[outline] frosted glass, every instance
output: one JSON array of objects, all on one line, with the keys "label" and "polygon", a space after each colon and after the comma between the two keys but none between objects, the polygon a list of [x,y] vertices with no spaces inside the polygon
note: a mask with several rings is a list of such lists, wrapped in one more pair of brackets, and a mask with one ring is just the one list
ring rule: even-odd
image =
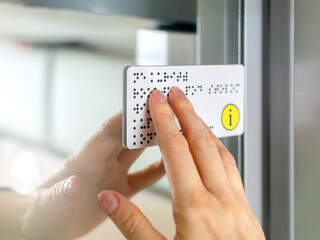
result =
[{"label": "frosted glass", "polygon": [[5,48],[0,46],[0,129],[5,132],[9,132],[30,139],[41,142],[44,141],[44,89],[45,83],[44,79],[45,73],[45,65],[46,51],[39,49],[33,49],[17,48],[8,44]]}]

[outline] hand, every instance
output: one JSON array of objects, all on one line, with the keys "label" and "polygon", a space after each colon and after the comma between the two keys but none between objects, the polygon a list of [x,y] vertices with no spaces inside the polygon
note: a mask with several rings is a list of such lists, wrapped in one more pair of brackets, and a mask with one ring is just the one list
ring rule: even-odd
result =
[{"label": "hand", "polygon": [[[169,102],[177,117],[185,136],[180,133],[174,121],[171,109],[164,95],[158,90],[153,91],[149,100],[151,114],[155,127],[167,174],[170,184],[172,195],[173,213],[176,226],[176,234],[175,239],[247,239],[266,239],[259,223],[251,210],[245,195],[240,176],[234,158],[219,140],[197,115],[183,92],[175,87],[169,92]],[[112,191],[104,191],[98,196],[101,205],[125,236],[131,240],[154,239],[165,239],[150,223],[142,213],[128,200],[120,194]]]},{"label": "hand", "polygon": [[61,170],[42,185],[36,192],[31,195],[29,204],[22,220],[24,237],[28,239],[71,239],[82,235],[88,232],[104,220],[107,217],[100,207],[97,199],[98,193],[105,189],[119,192],[125,196],[129,197],[141,190],[151,185],[163,176],[164,172],[162,160],[137,173],[127,174],[130,167],[143,151],[143,149],[135,150],[124,149],[121,143],[121,130],[122,126],[121,113],[119,113],[106,122],[98,131],[83,147],[80,152],[69,157]]}]

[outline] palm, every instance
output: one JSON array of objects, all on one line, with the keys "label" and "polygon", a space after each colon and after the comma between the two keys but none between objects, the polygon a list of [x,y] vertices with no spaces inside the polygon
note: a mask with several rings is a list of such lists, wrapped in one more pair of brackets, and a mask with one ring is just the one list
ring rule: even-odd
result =
[{"label": "palm", "polygon": [[[24,225],[24,230],[27,236],[33,239],[68,239],[80,236],[90,231],[107,217],[101,209],[98,203],[97,197],[100,192],[105,189],[117,191],[128,197],[140,190],[151,185],[163,175],[164,171],[162,164],[155,164],[146,170],[132,174],[128,174],[129,168],[142,152],[142,150],[132,150],[124,149],[121,144],[121,123],[119,115],[108,122],[82,149],[77,155],[74,155],[67,159],[65,166],[38,189],[32,196],[30,207],[26,215]],[[60,190],[65,188],[66,186],[70,188],[69,194],[61,194]]]}]

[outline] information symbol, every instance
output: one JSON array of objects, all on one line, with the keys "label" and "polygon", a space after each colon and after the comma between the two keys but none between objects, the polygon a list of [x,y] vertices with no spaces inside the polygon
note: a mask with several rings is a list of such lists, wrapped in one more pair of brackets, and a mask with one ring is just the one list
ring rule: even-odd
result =
[{"label": "information symbol", "polygon": [[234,105],[232,104],[228,104],[224,109],[222,113],[222,124],[226,130],[231,130],[235,129],[239,122],[239,112],[238,108]]}]

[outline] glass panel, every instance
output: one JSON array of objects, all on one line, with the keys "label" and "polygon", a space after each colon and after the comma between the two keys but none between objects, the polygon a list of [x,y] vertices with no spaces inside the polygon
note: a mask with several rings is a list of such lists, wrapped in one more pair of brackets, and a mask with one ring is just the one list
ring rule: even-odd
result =
[{"label": "glass panel", "polygon": [[[125,66],[140,64],[156,65],[169,64],[195,64],[195,50],[196,40],[195,33],[173,28],[168,25],[160,25],[153,20],[128,17],[95,15],[84,13],[60,12],[48,9],[14,8],[2,9],[0,17],[0,59],[0,101],[0,130],[14,137],[20,136],[24,139],[52,149],[56,153],[60,153],[61,160],[73,152],[77,151],[81,146],[96,130],[104,121],[122,109],[122,71]],[[132,168],[132,171],[142,168],[161,157],[158,147],[148,148]],[[154,186],[162,192],[169,193],[168,179],[164,178]]]},{"label": "glass panel", "polygon": [[294,193],[295,233],[295,239],[299,240],[306,239],[319,239],[320,211],[320,193],[319,189],[320,175],[320,164],[319,160],[320,152],[320,129],[318,125],[319,121],[320,97],[319,91],[320,87],[320,83],[319,79],[320,73],[319,67],[320,59],[320,32],[319,25],[320,17],[319,13],[320,7],[320,2],[315,0],[309,1],[294,1],[294,85]]},{"label": "glass panel", "polygon": [[[242,33],[242,1],[236,0],[226,1],[198,0],[199,27],[198,25],[200,39],[199,46],[200,57],[198,59],[201,64],[242,64]],[[229,137],[231,138],[221,139],[230,151],[235,157],[237,161],[239,169],[241,170],[242,162],[242,137]]]}]

